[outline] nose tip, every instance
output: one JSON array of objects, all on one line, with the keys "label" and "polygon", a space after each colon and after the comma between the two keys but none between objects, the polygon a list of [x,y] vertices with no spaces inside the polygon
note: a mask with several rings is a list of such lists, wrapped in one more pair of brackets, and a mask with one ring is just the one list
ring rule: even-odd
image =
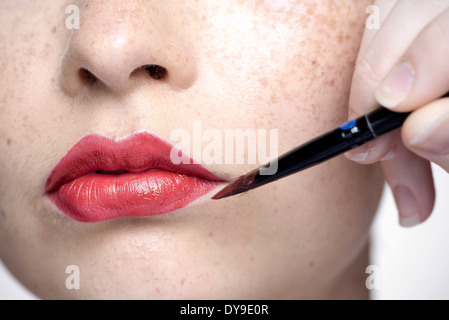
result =
[{"label": "nose tip", "polygon": [[149,81],[156,81],[163,82],[177,89],[184,89],[189,87],[194,83],[196,76],[196,68],[188,44],[175,37],[176,31],[158,27],[158,22],[167,19],[160,10],[152,19],[146,19],[141,10],[137,10],[131,5],[134,1],[122,5],[117,16],[117,5],[113,8],[100,1],[92,1],[82,15],[81,28],[75,31],[70,39],[63,57],[60,72],[60,81],[63,88],[71,94],[75,94],[85,87],[93,83],[100,84],[108,90],[118,94],[130,91],[138,83],[137,79],[144,77]]}]

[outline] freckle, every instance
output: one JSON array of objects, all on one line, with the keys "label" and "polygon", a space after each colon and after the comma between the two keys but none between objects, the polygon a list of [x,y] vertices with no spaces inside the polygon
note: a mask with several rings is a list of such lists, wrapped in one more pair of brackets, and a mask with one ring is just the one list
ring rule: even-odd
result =
[{"label": "freckle", "polygon": [[156,292],[160,294],[160,289],[158,288],[156,288]]},{"label": "freckle", "polygon": [[184,278],[182,279],[180,284],[183,285],[185,283],[186,279],[187,278]]},{"label": "freckle", "polygon": [[311,4],[309,7],[308,7],[306,11],[307,15],[312,15],[314,12],[316,8],[316,3]]},{"label": "freckle", "polygon": [[339,34],[337,38],[338,39],[338,43],[340,44],[343,43],[343,39],[344,41],[343,36],[342,34]]},{"label": "freckle", "polygon": [[158,277],[155,277],[156,282],[158,279],[159,281]]},{"label": "freckle", "polygon": [[213,235],[212,231],[211,233],[210,231],[208,235],[210,236],[208,237],[210,237],[214,236]]},{"label": "freckle", "polygon": [[8,138],[6,142],[7,142],[7,145],[11,145],[12,142],[11,139]]},{"label": "freckle", "polygon": [[264,86],[268,85],[268,79],[266,78],[261,78],[260,80],[259,78],[259,82],[262,86],[266,87]]},{"label": "freckle", "polygon": [[315,263],[314,261],[310,261],[309,263],[309,267],[312,268],[314,267]]},{"label": "freckle", "polygon": [[254,261],[255,257],[254,259],[254,256],[251,256],[250,259],[252,261]]},{"label": "freckle", "polygon": [[220,262],[219,261],[215,261],[214,264],[215,265],[220,265]]},{"label": "freckle", "polygon": [[57,28],[55,25],[52,29],[52,33],[55,34],[57,32]]},{"label": "freckle", "polygon": [[315,65],[317,61],[315,60],[314,60],[310,63],[313,65]]}]

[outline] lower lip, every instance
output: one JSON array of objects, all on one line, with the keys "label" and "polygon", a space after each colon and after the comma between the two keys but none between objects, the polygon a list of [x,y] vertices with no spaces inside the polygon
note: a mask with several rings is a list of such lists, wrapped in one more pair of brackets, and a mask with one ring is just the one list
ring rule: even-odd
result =
[{"label": "lower lip", "polygon": [[220,182],[207,180],[196,177],[160,170],[151,170],[146,172],[134,173],[125,173],[116,175],[98,174],[92,174],[84,176],[63,185],[57,190],[49,195],[51,200],[55,203],[57,207],[70,217],[81,222],[97,222],[124,217],[138,217],[158,215],[166,213],[182,208],[218,186]]}]

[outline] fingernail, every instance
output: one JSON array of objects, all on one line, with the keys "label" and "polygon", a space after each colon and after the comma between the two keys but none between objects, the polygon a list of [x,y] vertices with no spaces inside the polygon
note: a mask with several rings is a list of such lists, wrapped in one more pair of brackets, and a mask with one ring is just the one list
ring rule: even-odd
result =
[{"label": "fingernail", "polygon": [[380,161],[387,161],[392,159],[395,158],[396,154],[396,150],[394,149],[390,150]]},{"label": "fingernail", "polygon": [[353,161],[358,162],[363,162],[367,160],[369,153],[369,148],[368,143],[350,151],[345,154],[347,158]]},{"label": "fingernail", "polygon": [[351,110],[349,111],[348,120],[352,120],[357,119],[358,115],[353,111]]},{"label": "fingernail", "polygon": [[399,218],[400,224],[404,227],[411,227],[416,225],[421,222],[420,213],[420,208],[415,196],[409,188],[403,185],[397,185],[393,190],[394,197],[399,210]]},{"label": "fingernail", "polygon": [[380,105],[390,108],[394,108],[406,99],[410,92],[412,88],[414,81],[415,77],[415,73],[410,63],[406,62],[402,62],[393,69],[383,81],[376,91],[376,98]]},{"label": "fingernail", "polygon": [[441,154],[449,154],[449,113],[441,115],[437,115],[426,125],[422,129],[418,129],[418,134],[411,140],[410,145],[416,148],[428,153]]}]

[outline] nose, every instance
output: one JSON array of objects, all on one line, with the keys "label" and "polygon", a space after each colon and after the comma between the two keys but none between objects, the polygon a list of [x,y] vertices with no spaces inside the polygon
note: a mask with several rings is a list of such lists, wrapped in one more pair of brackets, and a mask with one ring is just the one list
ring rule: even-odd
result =
[{"label": "nose", "polygon": [[65,91],[73,95],[95,82],[116,94],[123,94],[133,89],[138,84],[138,80],[163,82],[176,89],[184,89],[189,87],[194,83],[196,75],[196,68],[188,41],[178,35],[176,24],[170,24],[170,12],[164,6],[165,1],[151,1],[121,1],[97,0],[95,1],[84,1],[84,6],[80,8],[81,14],[80,29],[74,31],[68,43],[62,60],[60,74],[60,82]]}]

